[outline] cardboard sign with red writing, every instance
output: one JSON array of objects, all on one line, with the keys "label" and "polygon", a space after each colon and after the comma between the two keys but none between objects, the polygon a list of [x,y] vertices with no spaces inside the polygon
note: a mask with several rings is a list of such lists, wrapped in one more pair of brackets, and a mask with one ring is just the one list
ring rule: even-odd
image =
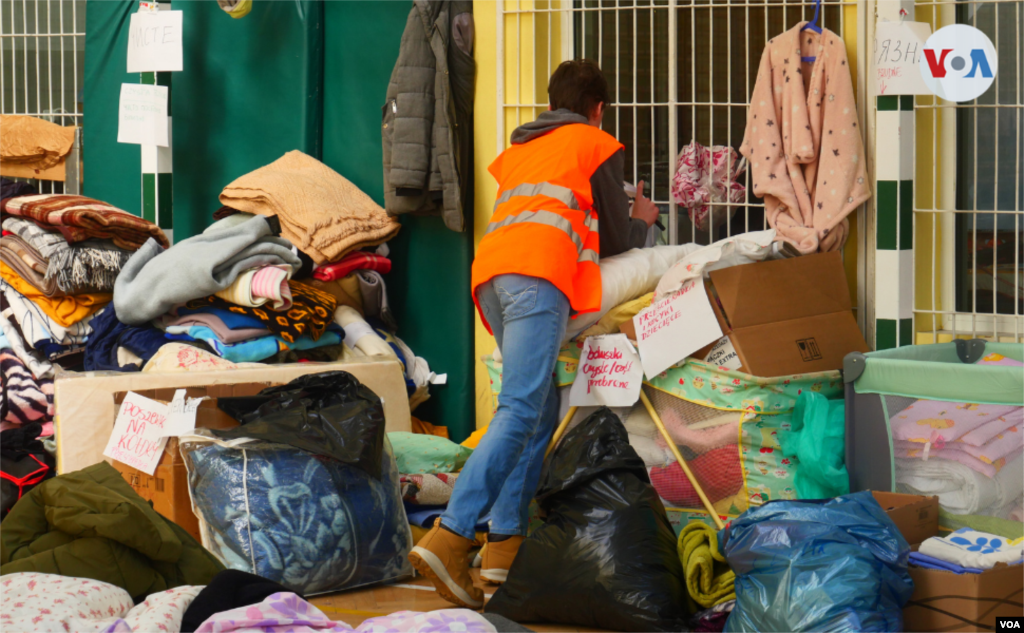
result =
[{"label": "cardboard sign with red writing", "polygon": [[577,374],[570,391],[569,401],[571,406],[607,406],[616,407],[631,406],[638,401],[643,375],[639,357],[625,334],[611,334],[600,336],[591,336],[585,340],[581,353]]},{"label": "cardboard sign with red writing", "polygon": [[703,347],[721,338],[723,333],[704,289],[703,279],[698,278],[685,282],[677,293],[646,308],[633,318],[640,357],[644,372],[649,379],[656,376]]},{"label": "cardboard sign with red writing", "polygon": [[169,438],[163,436],[169,410],[168,405],[150,399],[129,391],[122,403],[115,421],[114,429],[103,454],[108,457],[133,467],[149,475],[153,475]]}]

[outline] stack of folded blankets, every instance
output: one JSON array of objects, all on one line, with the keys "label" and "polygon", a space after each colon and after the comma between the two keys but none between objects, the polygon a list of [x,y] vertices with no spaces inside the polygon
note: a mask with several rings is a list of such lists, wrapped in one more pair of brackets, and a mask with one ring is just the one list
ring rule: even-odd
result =
[{"label": "stack of folded blankets", "polygon": [[[1015,406],[928,400],[918,400],[892,416],[889,422],[892,433],[897,486],[900,491],[938,496],[941,509],[955,515],[984,515],[1024,523],[1024,407]],[[993,353],[978,360],[977,365],[1021,366],[1021,362]]]},{"label": "stack of folded blankets", "polygon": [[232,369],[250,363],[336,361],[364,355],[381,355],[401,361],[405,368],[410,396],[416,405],[427,398],[426,387],[434,377],[423,358],[419,358],[393,334],[397,328],[389,308],[383,276],[392,268],[384,242],[395,235],[401,226],[354,185],[322,163],[296,150],[271,164],[239,178],[224,189],[214,223],[201,234],[167,247],[153,239],[143,245],[124,265],[113,289],[113,309],[97,314],[84,365],[87,370],[151,371],[210,370]]},{"label": "stack of folded blankets", "polygon": [[4,233],[0,245],[0,293],[4,299],[0,321],[3,337],[1,353],[4,385],[4,423],[42,422],[45,435],[49,432],[52,415],[52,381],[55,363],[67,369],[82,369],[88,342],[92,340],[97,314],[111,302],[115,281],[131,255],[148,240],[167,246],[167,238],[158,226],[103,202],[80,196],[55,194],[37,195],[31,186],[4,179],[0,193],[0,223]]}]

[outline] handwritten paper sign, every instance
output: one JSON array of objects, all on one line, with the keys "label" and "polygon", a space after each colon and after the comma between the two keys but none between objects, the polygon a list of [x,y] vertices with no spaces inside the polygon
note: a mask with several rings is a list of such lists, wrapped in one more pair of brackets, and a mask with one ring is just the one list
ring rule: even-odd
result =
[{"label": "handwritten paper sign", "polygon": [[738,369],[742,366],[742,362],[739,357],[728,336],[723,336],[711,349],[703,361],[709,364],[727,370],[734,370]]},{"label": "handwritten paper sign", "polygon": [[591,336],[585,340],[581,353],[577,374],[570,391],[570,406],[609,406],[614,407],[631,406],[638,401],[643,375],[639,357],[625,334],[611,334],[600,336]]},{"label": "handwritten paper sign", "polygon": [[930,25],[926,23],[905,21],[897,22],[879,20],[876,25],[873,57],[874,95],[906,95],[931,94],[921,76],[919,65],[922,59],[924,44],[931,32]]},{"label": "handwritten paper sign", "polygon": [[168,405],[155,401],[130,391],[122,403],[110,438],[103,454],[108,457],[133,467],[150,475],[154,473],[168,440],[163,436],[168,410]]},{"label": "handwritten paper sign", "polygon": [[705,292],[702,277],[685,282],[678,292],[667,298],[653,304],[634,317],[639,352],[644,372],[649,379],[658,375],[696,351],[722,337],[722,331]]},{"label": "handwritten paper sign", "polygon": [[166,86],[161,86],[134,84],[122,84],[120,96],[119,113],[118,142],[145,145],[169,146],[169,130],[167,110],[168,90]]},{"label": "handwritten paper sign", "polygon": [[127,72],[131,73],[177,71],[183,70],[182,35],[183,11],[158,11],[143,9],[131,15],[129,28],[127,62]]},{"label": "handwritten paper sign", "polygon": [[175,437],[191,433],[195,430],[196,418],[196,412],[203,398],[186,398],[186,391],[182,389],[177,389],[171,402],[167,405],[168,409],[165,423],[161,435],[165,437]]}]

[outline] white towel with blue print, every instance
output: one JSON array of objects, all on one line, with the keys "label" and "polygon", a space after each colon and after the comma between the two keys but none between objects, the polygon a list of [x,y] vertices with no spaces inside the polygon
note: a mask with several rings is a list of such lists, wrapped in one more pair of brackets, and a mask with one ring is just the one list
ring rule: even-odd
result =
[{"label": "white towel with blue print", "polygon": [[919,551],[923,554],[968,568],[989,569],[999,563],[1018,564],[1024,561],[1024,537],[1013,540],[968,528],[962,528],[945,537],[932,537],[922,542]]}]

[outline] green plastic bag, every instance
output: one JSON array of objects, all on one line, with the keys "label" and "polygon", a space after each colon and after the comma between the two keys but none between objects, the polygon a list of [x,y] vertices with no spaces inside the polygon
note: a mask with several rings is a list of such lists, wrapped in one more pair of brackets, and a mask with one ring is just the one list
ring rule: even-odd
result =
[{"label": "green plastic bag", "polygon": [[849,479],[845,463],[845,413],[843,400],[830,400],[818,393],[805,390],[797,399],[792,418],[792,429],[778,432],[784,456],[797,459],[799,463],[794,481],[799,499],[826,499],[849,494]]}]

